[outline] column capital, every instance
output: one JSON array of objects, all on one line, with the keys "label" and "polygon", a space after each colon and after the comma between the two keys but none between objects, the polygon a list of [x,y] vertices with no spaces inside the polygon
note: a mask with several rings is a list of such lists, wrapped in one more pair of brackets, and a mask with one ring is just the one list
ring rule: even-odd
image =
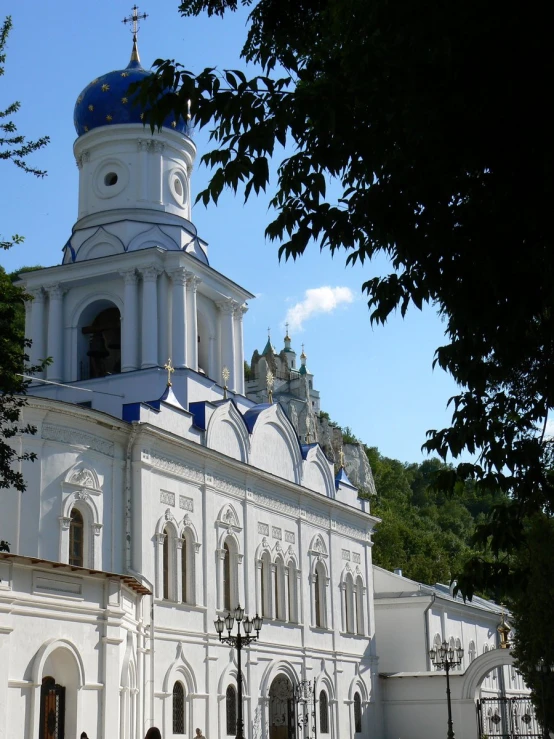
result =
[{"label": "column capital", "polygon": [[67,291],[67,290],[58,283],[45,286],[45,290],[46,290],[51,300],[60,300]]},{"label": "column capital", "polygon": [[36,288],[29,290],[25,290],[26,294],[30,296],[34,303],[44,302],[45,298],[45,294],[43,288],[39,287],[40,288]]},{"label": "column capital", "polygon": [[125,285],[136,285],[138,281],[138,276],[135,269],[133,269],[122,271],[120,271],[120,275],[123,279]]},{"label": "column capital", "polygon": [[166,537],[166,533],[156,533],[155,536],[155,540],[157,544],[161,546],[164,542]]},{"label": "column capital", "polygon": [[142,276],[143,282],[155,282],[158,276],[163,271],[159,268],[154,266],[150,266],[142,268],[140,271]]},{"label": "column capital", "polygon": [[187,275],[187,287],[189,287],[194,294],[197,290],[198,286],[202,280],[198,277],[192,273],[188,272]]},{"label": "column capital", "polygon": [[182,286],[186,286],[190,273],[183,267],[177,267],[177,268],[170,270],[168,274],[174,284],[177,284]]},{"label": "column capital", "polygon": [[90,151],[88,150],[83,150],[83,152],[77,157],[76,158],[76,164],[78,168],[78,169],[82,169],[84,163],[89,161],[90,159]]},{"label": "column capital", "polygon": [[216,301],[216,305],[222,313],[229,315],[233,314],[238,304],[231,298],[226,298],[217,302]]},{"label": "column capital", "polygon": [[184,539],[180,538],[178,538],[174,541],[176,541],[176,548],[179,550],[183,549]]}]

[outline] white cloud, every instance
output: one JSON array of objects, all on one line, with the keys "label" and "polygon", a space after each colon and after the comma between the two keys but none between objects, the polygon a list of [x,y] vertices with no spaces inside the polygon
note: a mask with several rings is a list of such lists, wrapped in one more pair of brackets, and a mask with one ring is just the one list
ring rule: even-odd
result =
[{"label": "white cloud", "polygon": [[323,286],[306,290],[304,300],[293,305],[287,312],[285,321],[289,323],[291,331],[302,331],[304,322],[315,315],[323,313],[332,313],[340,304],[349,304],[353,302],[355,297],[351,289],[347,287],[337,287]]}]

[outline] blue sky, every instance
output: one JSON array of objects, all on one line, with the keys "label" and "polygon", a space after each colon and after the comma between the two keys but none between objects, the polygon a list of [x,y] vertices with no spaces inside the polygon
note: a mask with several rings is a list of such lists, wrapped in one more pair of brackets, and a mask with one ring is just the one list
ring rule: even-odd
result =
[{"label": "blue sky", "polygon": [[[440,370],[432,370],[433,350],[443,342],[443,326],[432,308],[411,312],[405,320],[395,316],[385,327],[372,327],[361,285],[367,279],[388,269],[384,260],[363,266],[345,267],[345,254],[333,257],[314,246],[297,262],[279,263],[276,244],[265,241],[264,230],[268,220],[269,193],[244,205],[241,197],[224,193],[217,207],[196,205],[192,216],[201,236],[210,243],[210,264],[257,295],[245,317],[245,357],[264,346],[270,325],[273,344],[282,349],[284,321],[290,316],[293,347],[299,351],[304,342],[309,368],[315,375],[315,387],[321,391],[322,406],[341,426],[349,425],[357,436],[383,453],[406,461],[420,461],[423,457],[420,448],[428,428],[441,428],[449,422],[446,400],[457,391],[453,381]],[[25,236],[25,244],[1,255],[2,265],[9,271],[31,264],[52,265],[60,262],[62,248],[76,219],[78,174],[73,155],[73,108],[80,91],[96,76],[127,66],[132,36],[120,20],[129,14],[133,3],[120,0],[97,0],[93,3],[58,0],[52,3],[27,0],[4,4],[4,13],[11,13],[14,25],[9,41],[6,74],[0,81],[0,109],[17,99],[23,106],[16,120],[19,130],[29,138],[50,135],[51,144],[32,159],[33,165],[48,170],[48,177],[39,181],[3,163],[0,184],[1,217],[0,233],[7,237],[17,232]],[[139,9],[149,14],[140,31],[139,46],[143,67],[149,67],[156,57],[174,58],[196,73],[207,66],[245,68],[238,58],[245,33],[246,14],[242,10],[225,18],[180,18],[177,0],[144,0]],[[207,183],[208,171],[197,165],[193,173],[192,188],[195,194]],[[194,134],[199,156],[208,149],[206,130]],[[334,309],[322,313],[318,308],[330,307],[338,296]],[[338,292],[320,288],[342,288]]]}]

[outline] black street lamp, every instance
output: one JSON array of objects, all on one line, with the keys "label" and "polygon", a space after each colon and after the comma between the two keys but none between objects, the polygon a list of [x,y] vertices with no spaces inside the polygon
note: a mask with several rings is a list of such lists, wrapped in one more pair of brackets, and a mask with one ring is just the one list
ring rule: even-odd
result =
[{"label": "black street lamp", "polygon": [[546,712],[546,698],[545,693],[546,679],[548,674],[554,671],[554,664],[549,664],[542,658],[536,663],[536,671],[540,674],[541,682],[541,702],[542,724],[542,730],[544,739],[549,739],[550,735],[547,727]]},{"label": "black street lamp", "polygon": [[448,724],[447,739],[454,739],[451,705],[451,697],[449,675],[451,669],[461,664],[463,657],[463,650],[461,647],[457,648],[452,647],[444,640],[440,647],[431,649],[429,653],[431,660],[437,669],[445,669],[446,675],[447,686]]},{"label": "black street lamp", "polygon": [[[236,739],[244,739],[243,703],[242,694],[242,681],[241,652],[242,648],[259,638],[259,633],[262,626],[262,618],[257,615],[251,619],[244,615],[244,611],[239,604],[233,613],[229,612],[225,618],[218,617],[214,622],[215,628],[221,642],[228,644],[237,651],[237,681],[238,697],[237,706]],[[237,623],[237,635],[231,635],[235,619]],[[222,636],[224,629],[228,630],[228,636]],[[241,622],[245,633],[241,633]],[[252,635],[253,628],[256,632],[256,635]]]}]

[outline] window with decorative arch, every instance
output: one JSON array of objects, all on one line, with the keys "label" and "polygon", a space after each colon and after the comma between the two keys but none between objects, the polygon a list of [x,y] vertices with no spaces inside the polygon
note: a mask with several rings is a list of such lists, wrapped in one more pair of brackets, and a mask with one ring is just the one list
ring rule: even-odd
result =
[{"label": "window with decorative arch", "polygon": [[328,698],[327,694],[325,690],[321,690],[319,696],[319,728],[321,734],[329,734],[329,705]]},{"label": "window with decorative arch", "polygon": [[163,530],[162,559],[162,596],[164,600],[178,600],[177,585],[177,536],[176,531],[172,525],[168,523]]},{"label": "window with decorative arch", "polygon": [[262,554],[261,559],[261,569],[260,578],[261,607],[262,617],[270,619],[273,617],[272,610],[271,573],[271,557],[269,551],[265,550]]},{"label": "window with decorative arch", "polygon": [[[440,650],[442,643],[441,635],[439,633],[435,633],[433,640],[433,648],[438,651]],[[432,662],[431,665],[431,669],[433,669],[436,671],[440,671],[441,668],[439,666],[435,666]]]},{"label": "window with decorative arch", "polygon": [[185,692],[183,684],[179,681],[176,681],[173,686],[172,697],[172,715],[173,735],[185,735],[185,722],[186,718],[185,711]]},{"label": "window with decorative arch", "polygon": [[222,608],[228,611],[233,610],[237,607],[240,599],[239,592],[239,575],[238,571],[239,557],[238,547],[236,541],[233,536],[227,536],[224,541],[221,551],[221,600]]},{"label": "window with decorative arch", "polygon": [[83,515],[80,510],[74,507],[71,511],[70,515],[69,536],[69,564],[73,566],[77,566],[81,567],[85,566],[85,529]]},{"label": "window with decorative arch", "polygon": [[181,543],[181,602],[193,605],[196,603],[195,580],[195,546],[194,537],[190,529],[186,528],[183,532]]},{"label": "window with decorative arch", "polygon": [[286,620],[286,610],[285,587],[285,569],[283,561],[281,557],[278,557],[275,564],[275,618],[284,621]]},{"label": "window with decorative arch", "polygon": [[237,695],[235,687],[232,685],[228,685],[226,692],[226,734],[233,736],[236,734],[237,728]]},{"label": "window with decorative arch", "polygon": [[[455,649],[457,650],[461,649],[461,641],[458,637],[455,640]],[[462,658],[459,664],[454,668],[460,671],[463,670],[463,651],[462,653]],[[459,652],[454,653],[459,655]]]},{"label": "window with decorative arch", "polygon": [[359,692],[355,692],[354,697],[353,703],[354,707],[354,729],[355,733],[362,733],[362,708],[361,697]]},{"label": "window with decorative arch", "polygon": [[472,639],[469,643],[468,651],[468,655],[469,661],[470,663],[474,661],[476,657],[476,647],[475,643]]},{"label": "window with decorative arch", "polygon": [[365,635],[365,622],[364,599],[364,586],[362,577],[358,575],[355,582],[354,594],[355,598],[355,604],[357,627],[356,631],[358,635]]},{"label": "window with decorative arch", "polygon": [[326,600],[326,585],[327,577],[325,568],[322,562],[318,562],[314,568],[313,587],[315,626],[321,628],[327,628]]},{"label": "window with decorative arch", "polygon": [[299,623],[298,603],[297,576],[296,566],[294,560],[290,560],[287,569],[288,576],[287,581],[287,592],[288,621],[292,623]]}]

